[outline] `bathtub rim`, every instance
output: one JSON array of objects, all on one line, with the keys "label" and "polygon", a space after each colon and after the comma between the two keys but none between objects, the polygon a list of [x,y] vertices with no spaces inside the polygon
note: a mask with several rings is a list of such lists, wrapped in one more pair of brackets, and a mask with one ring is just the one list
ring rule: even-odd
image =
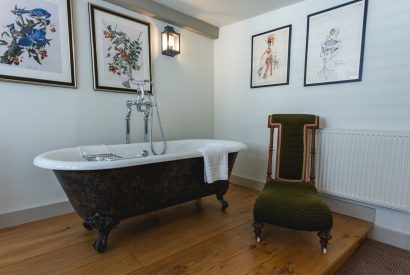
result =
[{"label": "bathtub rim", "polygon": [[[120,168],[163,162],[185,159],[200,157],[202,157],[201,153],[198,149],[204,147],[202,146],[190,151],[167,154],[159,156],[150,156],[142,158],[132,158],[113,161],[99,161],[95,162],[81,161],[66,161],[51,159],[48,157],[53,154],[58,154],[71,153],[78,150],[78,147],[72,147],[49,151],[38,155],[33,161],[34,165],[41,168],[53,170],[68,170],[77,171],[100,170]],[[240,142],[228,140],[208,139],[182,139],[169,141],[168,144],[178,142],[205,142],[208,144],[222,144],[228,153],[240,152],[248,148],[246,145]],[[134,143],[130,144],[121,144],[109,145],[112,146],[124,146],[122,147],[148,144],[145,143]]]}]

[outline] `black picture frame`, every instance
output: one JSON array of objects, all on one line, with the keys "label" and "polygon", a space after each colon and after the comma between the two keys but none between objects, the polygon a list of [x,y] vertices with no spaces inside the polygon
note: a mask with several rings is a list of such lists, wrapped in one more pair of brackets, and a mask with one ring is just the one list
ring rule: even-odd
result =
[{"label": "black picture frame", "polygon": [[[7,31],[1,30],[2,38],[13,38],[17,41],[22,41],[14,37],[18,32],[22,32],[23,27],[22,24],[29,24],[27,20],[32,20],[36,24],[35,31],[44,33],[46,43],[40,45],[42,38],[36,41],[31,42],[31,46],[21,46],[21,57],[20,61],[16,61],[9,69],[7,66],[0,66],[0,80],[21,83],[62,87],[71,88],[77,88],[74,44],[72,2],[71,0],[60,0],[52,2],[36,0],[32,2],[32,7],[19,6],[14,3],[12,8],[21,10],[22,17],[27,16],[25,19],[17,19],[13,25],[18,27],[14,30],[10,30],[10,35],[4,34]],[[61,74],[31,68],[31,74],[21,70],[17,67],[19,62],[32,62],[36,59],[39,64],[44,64],[48,57],[48,51],[53,44],[53,39],[49,39],[48,35],[51,28],[53,33],[60,33],[60,40],[68,44],[60,44],[60,55],[61,59],[59,62],[63,69]],[[60,26],[57,20],[57,26],[54,27],[52,13],[45,8],[43,3],[55,4],[59,9],[67,9],[63,12],[68,16],[64,20],[64,26]],[[3,12],[10,12],[10,9],[6,8],[5,3],[2,3]],[[23,37],[30,39],[30,35],[26,33]],[[10,54],[8,58],[14,58]],[[29,9],[34,7],[38,9]],[[5,55],[6,51],[1,53]]]},{"label": "black picture frame", "polygon": [[[312,86],[345,83],[362,81],[364,47],[365,45],[366,25],[368,0],[355,0],[311,14],[307,16],[306,48],[305,59],[304,86]],[[348,47],[342,43],[346,42],[338,38],[340,31],[335,25],[338,23],[342,25],[345,38],[351,37],[355,37],[357,40],[348,41]],[[318,50],[318,28],[323,28],[324,25],[329,26],[327,35],[321,32],[321,38],[326,36],[325,41],[320,46],[320,50]],[[344,48],[349,48],[351,55],[347,50],[344,54],[344,58],[334,59]],[[321,69],[317,70],[318,57],[313,55],[319,55],[322,62]],[[360,22],[361,26],[352,27],[353,22]],[[329,61],[333,66],[333,68],[329,68]],[[314,52],[314,45],[316,45],[316,52]],[[342,14],[350,12],[350,15]],[[317,23],[312,23],[315,19]],[[335,22],[332,22],[332,17]]]},{"label": "black picture frame", "polygon": [[[112,15],[116,17],[124,19],[136,24],[146,27],[148,45],[145,50],[148,57],[148,71],[147,69],[149,75],[147,80],[152,81],[151,56],[151,45],[150,30],[151,26],[150,23],[136,19],[136,18],[113,11],[90,3],[89,4],[90,33],[91,37],[92,59],[93,69],[93,82],[95,91],[115,92],[126,93],[137,93],[137,88],[117,87],[105,85],[101,84],[99,80],[98,58],[98,54],[96,32],[95,15],[96,11],[98,11]],[[152,93],[152,84],[148,82],[145,86],[144,91],[148,93]]]},{"label": "black picture frame", "polygon": [[[260,88],[272,86],[289,85],[290,63],[290,54],[292,35],[292,26],[291,24],[274,29],[253,35],[252,34],[251,71],[250,88]],[[280,56],[277,58],[277,51],[274,56],[265,58],[265,64],[262,64],[262,60],[267,51],[273,52],[272,51],[268,41],[274,39],[270,44],[279,43],[284,43],[287,45],[280,45],[276,48],[280,50]],[[269,76],[272,76],[276,69],[282,70],[281,74],[278,79],[267,80],[269,71]],[[261,44],[264,39],[268,44],[268,48],[261,54]],[[279,40],[275,38],[275,35],[280,36]],[[265,71],[262,77],[262,72],[265,67]],[[259,62],[256,58],[260,56]],[[271,61],[267,61],[270,57]],[[284,58],[286,62],[282,62]],[[282,38],[286,37],[286,39]]]}]

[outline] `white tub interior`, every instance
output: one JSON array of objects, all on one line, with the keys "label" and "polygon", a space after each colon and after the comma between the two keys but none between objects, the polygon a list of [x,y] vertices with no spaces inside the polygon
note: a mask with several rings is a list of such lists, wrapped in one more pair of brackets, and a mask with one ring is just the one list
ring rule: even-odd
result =
[{"label": "white tub interior", "polygon": [[[152,154],[149,143],[120,144],[118,145],[95,145],[81,146],[57,150],[41,154],[34,159],[34,165],[45,169],[62,170],[96,170],[117,168],[176,160],[197,157],[201,157],[201,153],[197,149],[212,145],[220,145],[229,153],[245,150],[246,146],[242,143],[234,141],[218,140],[202,140],[195,139],[193,140],[184,140],[168,141],[166,154],[156,156]],[[113,161],[108,160],[98,161],[87,161],[83,156],[84,154],[88,155],[111,154],[117,155],[122,158]],[[154,146],[157,150],[162,149],[163,142],[155,142]],[[150,154],[146,157],[140,157],[142,150],[147,150]]]}]

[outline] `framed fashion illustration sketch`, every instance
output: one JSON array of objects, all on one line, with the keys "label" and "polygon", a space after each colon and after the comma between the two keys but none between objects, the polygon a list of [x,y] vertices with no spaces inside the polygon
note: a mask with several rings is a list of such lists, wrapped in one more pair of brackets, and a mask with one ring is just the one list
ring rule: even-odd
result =
[{"label": "framed fashion illustration sketch", "polygon": [[367,0],[356,0],[328,9],[309,15],[307,19],[307,38],[306,43],[305,66],[304,85],[307,86],[353,82],[362,80],[362,70],[367,8]]},{"label": "framed fashion illustration sketch", "polygon": [[[94,79],[94,89],[97,90],[133,93],[137,91],[137,83],[146,80],[151,80],[150,32],[150,24],[128,16],[120,14],[89,3],[91,35]],[[144,91],[151,92],[151,86],[148,82],[144,87]]]},{"label": "framed fashion illustration sketch", "polygon": [[258,34],[252,36],[251,72],[251,88],[255,88],[280,85],[285,85],[289,84],[290,53],[292,25],[288,25]]},{"label": "framed fashion illustration sketch", "polygon": [[0,80],[36,84],[58,86],[76,88],[75,64],[73,34],[71,0],[1,0],[0,21]]}]

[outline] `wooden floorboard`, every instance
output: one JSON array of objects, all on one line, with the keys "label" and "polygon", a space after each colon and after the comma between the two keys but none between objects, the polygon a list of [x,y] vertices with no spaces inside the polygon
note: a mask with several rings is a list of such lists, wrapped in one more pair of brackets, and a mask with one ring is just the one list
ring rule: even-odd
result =
[{"label": "wooden floorboard", "polygon": [[266,226],[262,235],[263,241],[259,244],[255,243],[252,226],[252,207],[258,192],[232,184],[227,196],[230,206],[225,212],[221,212],[219,203],[213,196],[122,221],[110,234],[107,252],[100,254],[96,253],[91,246],[96,232],[89,232],[84,229],[80,218],[74,213],[6,229],[0,230],[0,274],[190,274],[331,274],[347,260],[364,239],[371,227],[371,223],[340,215],[334,213],[334,226],[328,254],[322,256],[316,233],[291,230],[272,226]]}]

